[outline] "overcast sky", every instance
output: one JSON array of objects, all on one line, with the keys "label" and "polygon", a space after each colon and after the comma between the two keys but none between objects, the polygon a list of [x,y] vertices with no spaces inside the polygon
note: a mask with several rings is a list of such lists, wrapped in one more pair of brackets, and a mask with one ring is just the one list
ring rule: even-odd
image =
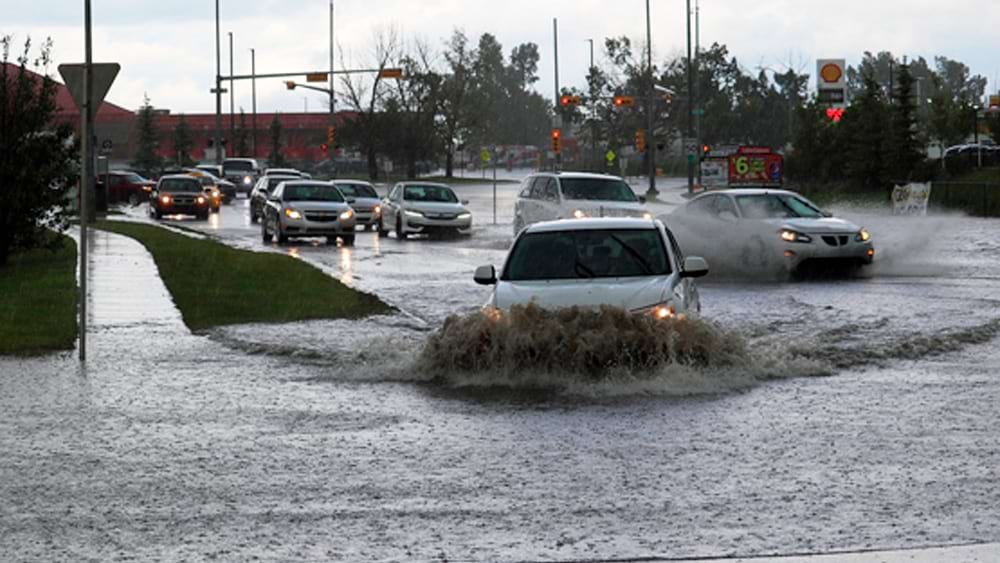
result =
[{"label": "overcast sky", "polygon": [[[701,0],[701,43],[724,42],[747,69],[767,66],[781,71],[789,65],[814,75],[816,58],[844,58],[854,64],[865,50],[889,50],[909,57],[944,55],[968,63],[974,72],[989,77],[991,90],[1000,71],[1000,8],[989,0]],[[531,41],[540,45],[539,91],[551,98],[553,90],[552,18],[559,18],[560,76],[562,86],[583,86],[590,55],[586,39],[625,35],[641,41],[646,33],[643,0],[336,0],[336,39],[352,67],[366,65],[374,29],[395,25],[408,38],[420,38],[438,47],[455,27],[463,30],[474,40],[485,31],[495,34],[508,52],[516,44]],[[214,3],[210,0],[93,0],[95,62],[120,62],[123,68],[108,100],[134,110],[147,92],[154,106],[187,113],[212,112],[215,104],[210,92],[215,72],[214,39]],[[328,0],[222,0],[223,74],[228,73],[228,30],[235,33],[236,74],[250,73],[250,47],[256,48],[258,73],[322,69],[328,66]],[[55,63],[83,60],[82,0],[43,0],[11,2],[4,5],[0,33],[17,39],[53,37]],[[682,52],[685,44],[684,0],[651,0],[654,55],[659,61]],[[323,94],[287,91],[280,80],[260,80],[258,84],[258,111],[303,111],[307,95],[309,111],[324,111]],[[250,83],[236,83],[236,105],[251,110]]]}]

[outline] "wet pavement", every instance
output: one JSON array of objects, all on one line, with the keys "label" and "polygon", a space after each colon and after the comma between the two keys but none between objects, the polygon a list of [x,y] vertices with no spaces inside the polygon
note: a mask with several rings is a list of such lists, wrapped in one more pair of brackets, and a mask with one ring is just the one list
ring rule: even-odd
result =
[{"label": "wet pavement", "polygon": [[[405,309],[406,314],[354,323],[327,321],[278,326],[242,326],[193,336],[178,321],[140,246],[119,237],[97,234],[92,241],[94,270],[120,274],[92,278],[93,334],[88,365],[81,369],[72,354],[36,359],[0,359],[0,554],[13,560],[140,560],[543,561],[707,558],[957,545],[1000,541],[1000,444],[998,318],[1000,267],[996,222],[958,217],[918,219],[889,218],[864,210],[846,210],[872,229],[885,258],[867,278],[788,284],[705,283],[702,290],[706,318],[742,332],[755,349],[774,354],[767,373],[707,373],[680,367],[655,374],[629,374],[598,383],[580,380],[549,391],[490,385],[489,374],[434,381],[414,367],[423,339],[451,313],[475,310],[487,295],[470,281],[475,265],[501,262],[510,240],[510,209],[517,186],[502,188],[501,225],[490,226],[491,198],[487,186],[460,187],[480,223],[471,239],[398,241],[361,233],[353,250],[316,244],[264,245],[246,218],[243,199],[207,223],[179,222],[234,246],[296,255]],[[992,561],[1000,557],[996,544],[953,551],[841,556],[819,561]],[[824,364],[826,377],[785,359],[804,350]]]}]

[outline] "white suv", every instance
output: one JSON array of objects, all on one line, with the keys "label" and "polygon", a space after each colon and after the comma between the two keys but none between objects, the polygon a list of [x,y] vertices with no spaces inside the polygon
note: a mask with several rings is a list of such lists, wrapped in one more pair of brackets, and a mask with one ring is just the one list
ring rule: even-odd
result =
[{"label": "white suv", "polygon": [[526,227],[535,223],[563,219],[576,219],[604,217],[652,219],[652,216],[644,206],[645,198],[636,195],[628,184],[619,177],[586,173],[540,173],[528,177],[522,183],[520,193],[515,203],[514,218],[514,236]]}]

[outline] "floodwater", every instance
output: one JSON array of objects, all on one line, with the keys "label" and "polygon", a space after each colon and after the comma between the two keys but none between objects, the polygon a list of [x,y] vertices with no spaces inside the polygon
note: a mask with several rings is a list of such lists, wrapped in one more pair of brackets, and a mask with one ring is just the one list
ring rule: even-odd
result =
[{"label": "floodwater", "polygon": [[[361,233],[353,249],[306,242],[263,245],[241,199],[207,223],[179,222],[234,246],[292,254],[402,309],[402,314],[354,322],[313,322],[279,326],[240,326],[191,336],[170,313],[151,323],[133,322],[124,310],[97,322],[86,369],[70,357],[0,361],[0,553],[15,560],[159,559],[405,561],[550,561],[743,556],[966,544],[1000,541],[1000,411],[1000,352],[994,342],[1000,327],[1000,222],[962,217],[893,218],[854,208],[842,214],[872,230],[880,260],[865,277],[782,284],[707,281],[701,285],[705,321],[738,334],[757,363],[720,370],[681,366],[649,373],[616,373],[604,379],[552,377],[541,390],[500,374],[474,373],[435,377],[416,366],[424,342],[450,315],[475,313],[488,294],[470,279],[476,265],[501,263],[511,239],[511,208],[517,185],[501,186],[498,225],[492,226],[491,187],[460,186],[479,224],[471,239],[402,241]],[[147,280],[142,295],[154,301],[163,290]]]}]

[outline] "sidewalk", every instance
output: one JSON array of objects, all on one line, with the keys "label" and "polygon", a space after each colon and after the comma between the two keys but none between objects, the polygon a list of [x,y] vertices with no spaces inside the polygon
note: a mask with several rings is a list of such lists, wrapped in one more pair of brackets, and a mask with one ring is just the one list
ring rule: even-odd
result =
[{"label": "sidewalk", "polygon": [[[994,563],[1000,560],[1000,544],[982,544],[978,545],[891,551],[877,551],[858,553],[780,557],[716,559],[710,560],[703,559],[691,560],[686,563],[859,563]],[[685,563],[685,561],[674,561],[674,563]]]}]

